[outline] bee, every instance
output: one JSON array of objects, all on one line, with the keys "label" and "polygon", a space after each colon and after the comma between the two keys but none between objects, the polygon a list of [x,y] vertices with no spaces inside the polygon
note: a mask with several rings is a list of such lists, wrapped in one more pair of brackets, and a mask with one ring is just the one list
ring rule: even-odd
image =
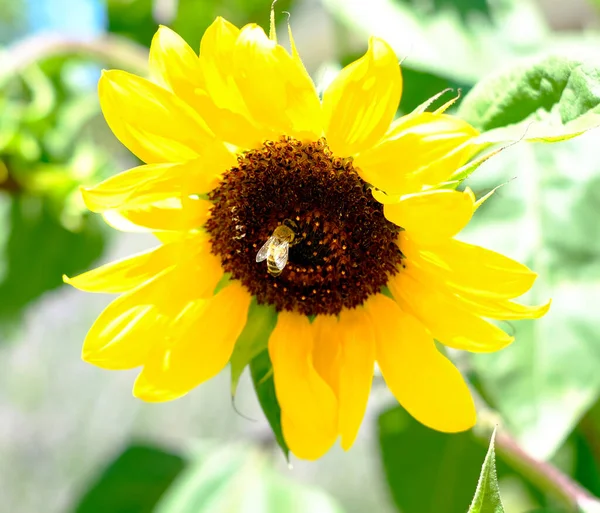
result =
[{"label": "bee", "polygon": [[298,228],[293,221],[286,219],[281,225],[277,226],[265,244],[261,247],[256,256],[256,262],[267,261],[267,271],[273,276],[279,276],[287,264],[290,246],[295,244],[299,241],[294,230]]}]

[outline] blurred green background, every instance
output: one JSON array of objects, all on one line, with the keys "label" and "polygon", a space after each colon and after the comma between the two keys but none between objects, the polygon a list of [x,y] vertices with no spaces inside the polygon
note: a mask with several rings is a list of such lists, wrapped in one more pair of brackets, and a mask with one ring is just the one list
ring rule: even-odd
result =
[{"label": "blurred green background", "polygon": [[[129,513],[346,512],[460,513],[468,510],[486,450],[486,430],[452,436],[436,433],[417,424],[398,407],[380,378],[376,379],[368,412],[355,447],[346,454],[337,447],[318,462],[286,461],[277,448],[246,373],[232,405],[228,370],[182,399],[169,404],[144,404],[130,395],[135,372],[110,373],[81,362],[80,347],[87,330],[110,296],[83,294],[63,286],[61,278],[153,245],[149,236],[113,232],[84,210],[77,188],[134,165],[136,160],[113,138],[99,111],[95,87],[101,69],[114,67],[144,74],[149,43],[159,23],[174,28],[196,49],[204,30],[218,14],[239,25],[252,21],[268,27],[269,0],[0,0],[0,512],[15,513]],[[505,329],[516,334],[517,343],[500,353],[488,355],[450,353],[486,403],[483,422],[500,421],[522,450],[539,461],[547,461],[595,495],[600,495],[600,155],[599,132],[595,131],[555,145],[521,142],[482,165],[468,183],[479,196],[508,181],[478,212],[463,238],[497,250],[527,263],[541,275],[536,289],[525,299],[535,304],[553,296],[553,308],[544,320],[503,323]],[[365,50],[370,33],[387,38],[403,61],[404,93],[400,109],[404,114],[444,88],[460,88],[464,97],[477,82],[493,72],[552,52],[594,60],[600,51],[600,4],[599,0],[280,0],[276,7],[282,34],[289,14],[299,52],[319,86]],[[553,488],[499,450],[498,477],[507,513],[575,511]]]}]

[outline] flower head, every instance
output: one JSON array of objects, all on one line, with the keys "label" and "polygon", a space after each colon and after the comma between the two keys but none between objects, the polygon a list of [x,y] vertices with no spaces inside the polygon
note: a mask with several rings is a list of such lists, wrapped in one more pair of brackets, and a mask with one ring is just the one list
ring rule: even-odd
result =
[{"label": "flower head", "polygon": [[254,24],[239,29],[219,17],[203,35],[199,57],[180,37],[164,26],[158,30],[149,53],[153,82],[121,71],[106,71],[98,84],[102,109],[112,131],[144,164],[82,191],[85,203],[118,229],[154,232],[160,241],[159,247],[66,280],[80,290],[121,294],[101,314],[88,333],[83,350],[84,360],[107,369],[143,368],[134,385],[134,396],[152,402],[178,398],[224,369],[247,320],[251,299],[277,310],[277,323],[268,341],[285,440],[298,457],[314,459],[326,452],[339,436],[344,449],[351,447],[364,414],[376,361],[391,391],[412,415],[427,426],[447,432],[466,430],[475,424],[475,410],[469,390],[457,369],[436,347],[434,340],[453,348],[479,352],[498,351],[513,339],[486,319],[522,319],[542,316],[549,306],[527,307],[511,301],[531,288],[536,275],[526,267],[502,255],[455,239],[477,208],[472,192],[445,188],[455,172],[477,151],[477,131],[467,123],[438,111],[431,113],[422,108],[394,121],[403,86],[397,57],[385,41],[371,37],[367,54],[342,70],[320,98],[293,45],[291,54]]}]

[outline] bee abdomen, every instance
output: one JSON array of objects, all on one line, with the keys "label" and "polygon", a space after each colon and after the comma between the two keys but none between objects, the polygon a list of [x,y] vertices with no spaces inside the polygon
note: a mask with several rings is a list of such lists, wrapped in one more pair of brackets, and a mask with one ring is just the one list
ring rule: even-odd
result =
[{"label": "bee abdomen", "polygon": [[282,273],[282,269],[279,269],[276,264],[275,260],[273,258],[269,257],[268,259],[267,257],[267,269],[269,273],[273,276],[278,276]]}]

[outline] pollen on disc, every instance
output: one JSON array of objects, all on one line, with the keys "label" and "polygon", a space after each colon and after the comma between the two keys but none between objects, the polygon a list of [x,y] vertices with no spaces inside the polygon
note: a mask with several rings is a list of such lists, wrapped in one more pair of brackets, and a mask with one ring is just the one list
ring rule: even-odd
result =
[{"label": "pollen on disc", "polygon": [[[206,227],[211,237],[212,252],[220,258],[224,270],[243,283],[259,302],[274,305],[278,311],[294,311],[305,315],[338,314],[344,308],[353,308],[360,305],[371,295],[378,293],[397,269],[403,257],[397,243],[399,228],[385,219],[382,205],[373,198],[368,186],[360,177],[351,160],[334,156],[323,139],[307,144],[286,136],[276,141],[267,141],[261,148],[240,154],[237,165],[225,173],[220,183],[209,195],[213,205]],[[272,276],[264,262],[256,262],[256,256],[278,227],[284,225],[292,226],[297,242],[289,245],[288,260],[280,275]]]}]

